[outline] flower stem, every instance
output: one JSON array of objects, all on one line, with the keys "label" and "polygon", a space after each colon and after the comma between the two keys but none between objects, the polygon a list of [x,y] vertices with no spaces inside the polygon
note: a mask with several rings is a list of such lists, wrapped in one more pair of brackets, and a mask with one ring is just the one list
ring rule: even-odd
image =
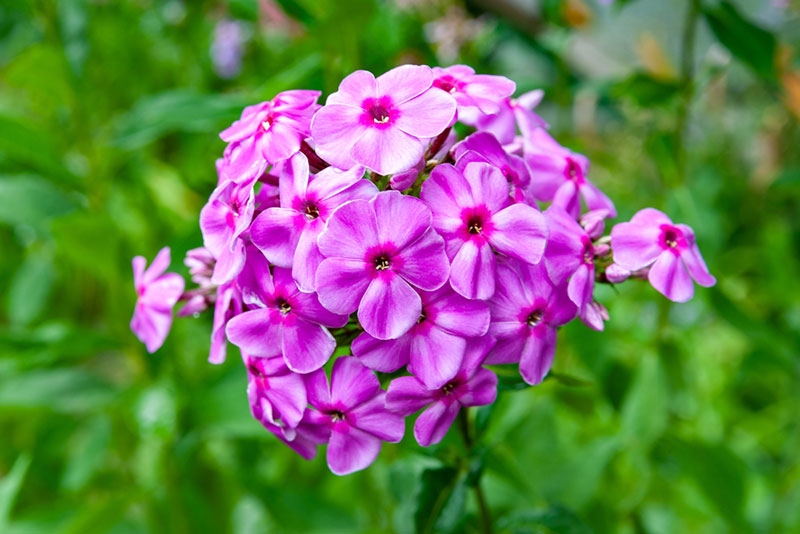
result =
[{"label": "flower stem", "polygon": [[[476,498],[480,512],[482,530],[484,534],[492,534],[492,523],[490,511],[488,504],[480,484],[480,477],[481,473],[478,473],[474,483],[474,487]],[[468,454],[471,455],[474,447],[474,442],[470,432],[470,428],[468,416],[468,408],[464,407],[459,413],[458,417],[459,421],[459,426],[465,446],[468,450]]]}]

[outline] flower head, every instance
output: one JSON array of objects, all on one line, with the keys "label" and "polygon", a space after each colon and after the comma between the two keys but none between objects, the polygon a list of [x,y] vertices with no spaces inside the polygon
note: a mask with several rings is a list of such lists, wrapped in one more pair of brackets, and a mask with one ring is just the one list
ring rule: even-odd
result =
[{"label": "flower head", "polygon": [[431,208],[434,214],[433,225],[446,239],[448,255],[451,259],[450,284],[456,292],[470,299],[487,299],[494,293],[496,257],[494,251],[530,263],[536,263],[541,259],[547,237],[547,228],[542,214],[532,207],[524,204],[510,204],[509,185],[501,170],[487,163],[476,162],[467,164],[462,171],[450,165],[437,166],[422,187],[421,197]]},{"label": "flower head", "polygon": [[[525,192],[530,182],[530,172],[527,165],[521,157],[507,153],[497,139],[490,132],[476,132],[457,144],[453,150],[457,168],[463,171],[467,164],[474,162],[482,162],[489,163],[499,169],[508,182],[513,200],[518,203],[524,201],[526,196]],[[530,204],[535,207],[535,203],[531,200]]]},{"label": "flower head", "polygon": [[480,366],[494,342],[491,337],[483,337],[470,340],[467,345],[464,358],[455,376],[449,381],[438,388],[430,389],[418,378],[413,376],[399,377],[390,383],[386,396],[386,408],[403,416],[410,415],[427,406],[424,412],[417,418],[414,428],[414,435],[418,443],[424,447],[438,443],[443,439],[462,407],[477,406],[491,404],[495,401],[497,393],[497,376],[491,371]]},{"label": "flower head", "polygon": [[168,247],[163,247],[148,268],[145,257],[139,256],[134,257],[132,262],[133,268],[134,285],[137,296],[137,300],[130,326],[133,332],[146,347],[149,353],[153,353],[162,345],[170,329],[172,322],[172,310],[182,294],[185,283],[183,278],[175,273],[164,274],[170,263],[170,251]]},{"label": "flower head", "polygon": [[248,355],[265,357],[282,355],[289,369],[298,373],[307,373],[318,369],[328,361],[336,346],[335,340],[326,327],[343,327],[347,322],[347,316],[332,313],[321,306],[315,293],[301,293],[288,269],[274,267],[272,273],[265,258],[258,252],[247,257],[248,268],[239,277],[244,304],[250,309],[230,319],[226,327],[227,338]]},{"label": "flower head", "polygon": [[325,258],[320,264],[316,276],[316,286],[321,304],[335,313],[349,314],[358,309],[358,318],[365,331],[379,339],[394,339],[408,331],[418,320],[421,310],[421,299],[414,287],[424,290],[436,290],[447,281],[449,266],[442,239],[431,227],[432,216],[429,208],[421,200],[393,191],[385,191],[370,200],[355,200],[345,203],[334,212],[318,239],[319,250]]},{"label": "flower head", "polygon": [[611,233],[611,243],[615,263],[624,268],[633,271],[649,267],[648,279],[654,288],[671,300],[678,302],[685,302],[692,298],[694,291],[692,280],[705,287],[713,286],[717,281],[710,273],[695,242],[695,235],[691,228],[682,224],[675,224],[663,213],[652,208],[646,208],[636,213],[630,222],[615,225]]},{"label": "flower head", "polygon": [[296,435],[294,430],[300,423],[307,405],[307,398],[305,385],[302,375],[290,371],[286,366],[283,357],[261,358],[243,355],[248,378],[247,394],[253,417],[260,422],[281,427],[284,437],[291,440]]},{"label": "flower head", "polygon": [[422,139],[435,137],[452,123],[457,105],[451,96],[437,89],[431,89],[433,74],[428,66],[402,65],[376,78],[368,71],[356,71],[342,80],[338,91],[329,96],[324,107],[315,114],[311,126],[311,132],[316,144],[317,153],[334,166],[346,169],[359,164],[383,176],[408,171],[422,158],[425,149]]},{"label": "flower head", "polygon": [[200,223],[205,247],[214,255],[216,261],[211,281],[216,284],[223,284],[230,281],[241,271],[245,257],[245,242],[239,237],[250,227],[255,207],[254,192],[251,186],[228,181],[217,187],[200,213]]},{"label": "flower head", "polygon": [[318,411],[309,411],[307,421],[316,425],[329,436],[328,440],[327,461],[331,471],[338,475],[344,475],[366,468],[377,458],[383,441],[399,443],[404,433],[404,419],[385,408],[385,393],[373,372],[351,357],[339,357],[333,365],[330,382],[322,369],[307,376],[306,380],[309,403]]},{"label": "flower head", "polygon": [[471,67],[464,65],[454,65],[445,68],[433,67],[433,73],[434,77],[433,86],[442,90],[454,97],[461,112],[464,108],[476,108],[482,112],[488,114],[497,113],[500,109],[500,104],[507,97],[513,94],[516,88],[515,82],[503,76],[477,74]]}]

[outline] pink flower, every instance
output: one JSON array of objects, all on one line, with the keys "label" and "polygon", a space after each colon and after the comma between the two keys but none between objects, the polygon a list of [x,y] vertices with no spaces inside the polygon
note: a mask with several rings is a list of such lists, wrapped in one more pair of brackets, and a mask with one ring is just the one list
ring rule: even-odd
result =
[{"label": "pink flower", "polygon": [[[530,172],[524,160],[520,157],[506,152],[503,147],[490,132],[476,132],[465,139],[454,147],[453,152],[457,168],[463,171],[467,164],[474,162],[484,162],[489,163],[498,168],[509,183],[511,195],[515,202],[522,202],[526,196],[525,191],[530,183]],[[536,206],[532,201],[531,205]]]},{"label": "pink flower", "polygon": [[134,257],[132,263],[133,267],[134,285],[137,295],[137,300],[130,327],[139,340],[144,343],[149,353],[155,352],[163,343],[170,329],[172,322],[172,310],[182,294],[185,282],[181,276],[175,273],[164,274],[170,263],[170,251],[168,247],[164,247],[159,252],[150,266],[146,270],[146,259],[141,256]]},{"label": "pink flower", "polygon": [[467,164],[462,171],[450,165],[441,165],[435,168],[421,189],[421,198],[432,208],[434,227],[445,237],[448,255],[451,259],[450,284],[456,292],[470,299],[487,299],[494,293],[496,257],[494,251],[530,263],[537,263],[542,257],[547,237],[547,228],[542,214],[532,207],[524,204],[510,204],[508,182],[499,169],[489,164],[477,162]]},{"label": "pink flower", "polygon": [[323,258],[319,251],[317,239],[331,213],[343,203],[356,199],[370,199],[378,193],[378,189],[371,181],[361,179],[364,169],[358,166],[348,171],[341,171],[330,167],[313,176],[309,176],[308,159],[299,152],[291,158],[285,167],[280,182],[280,206],[267,209],[254,220],[250,230],[251,239],[273,265],[292,269],[292,274],[301,290],[307,292],[314,291],[316,271]]},{"label": "pink flower", "polygon": [[464,65],[453,65],[445,68],[433,67],[433,73],[434,77],[433,86],[451,94],[455,99],[460,110],[470,107],[476,107],[482,112],[488,114],[497,113],[500,109],[500,102],[513,94],[516,88],[515,82],[503,76],[485,75],[475,74],[474,68]]},{"label": "pink flower", "polygon": [[511,261],[498,267],[498,284],[496,293],[489,302],[492,318],[489,334],[497,339],[497,343],[487,357],[485,363],[492,364],[519,363],[519,370],[524,380],[531,385],[540,384],[552,365],[555,349],[557,328],[569,322],[575,317],[577,309],[567,294],[566,285],[556,285],[552,283],[543,264],[533,265]]},{"label": "pink flower", "polygon": [[[224,362],[226,358],[227,344],[227,338],[225,333],[225,329],[229,320],[242,312],[243,308],[242,298],[237,281],[236,280],[225,283],[217,288],[212,329],[211,341],[208,361],[213,364],[220,364]],[[252,246],[247,248],[252,250]]]},{"label": "pink flower", "polygon": [[447,285],[433,292],[420,291],[422,310],[416,324],[405,334],[396,339],[388,340],[379,340],[365,332],[355,339],[352,345],[353,354],[368,367],[381,372],[393,372],[408,364],[409,370],[428,388],[439,388],[454,377],[460,368],[468,338],[485,335],[489,325],[489,310],[484,302],[469,300],[455,293]]},{"label": "pink flower", "polygon": [[486,131],[495,136],[501,144],[505,145],[514,142],[518,126],[524,137],[536,130],[547,128],[547,123],[532,110],[540,103],[544,95],[543,91],[535,90],[526,93],[516,98],[506,98],[501,101],[498,111],[492,114],[480,113],[474,117],[470,116],[459,117],[464,122],[474,126],[480,131]]},{"label": "pink flower", "polygon": [[545,262],[550,280],[557,285],[567,284],[567,292],[570,299],[578,308],[581,319],[588,326],[596,330],[603,330],[603,319],[600,308],[593,306],[593,294],[595,278],[595,269],[594,262],[596,251],[591,238],[573,218],[562,209],[556,206],[552,206],[545,211],[545,216],[549,230],[549,237],[545,254]]},{"label": "pink flower", "polygon": [[386,408],[403,416],[411,415],[427,405],[428,407],[417,419],[414,426],[414,435],[418,443],[424,447],[438,443],[443,439],[462,407],[477,406],[492,404],[496,399],[498,378],[492,371],[481,367],[481,363],[489,350],[494,344],[494,340],[489,336],[472,339],[468,343],[463,361],[454,377],[439,388],[429,389],[416,377],[411,376],[399,377],[390,383],[386,396]]},{"label": "pink flower", "polygon": [[260,358],[243,355],[243,359],[247,370],[248,382],[247,393],[253,417],[260,422],[267,423],[280,427],[284,436],[291,441],[295,436],[295,429],[300,423],[307,405],[307,398],[305,385],[302,375],[290,371],[286,366],[283,357]]},{"label": "pink flower", "polygon": [[713,286],[717,281],[710,273],[695,242],[695,235],[691,228],[682,224],[675,224],[663,213],[652,208],[646,208],[636,213],[630,222],[615,225],[611,233],[611,243],[615,263],[632,272],[649,266],[648,279],[655,289],[671,300],[684,303],[693,297],[694,291],[692,280],[705,287]]},{"label": "pink flower", "polygon": [[300,292],[289,270],[277,267],[270,273],[269,265],[260,253],[248,256],[248,269],[243,272],[240,281],[244,303],[250,309],[230,319],[225,329],[229,340],[248,355],[266,357],[282,354],[288,368],[297,373],[310,373],[326,363],[334,351],[337,342],[325,327],[343,327],[349,319],[345,316],[333,314],[321,306],[315,294]]},{"label": "pink flower", "polygon": [[307,411],[308,422],[316,425],[329,435],[327,455],[327,463],[334,474],[344,475],[367,468],[378,457],[383,441],[399,443],[404,433],[404,419],[385,408],[385,394],[373,372],[351,357],[340,357],[335,361],[331,373],[330,386],[325,372],[321,369],[307,376],[306,380],[309,403],[319,411]]},{"label": "pink flower", "polygon": [[393,191],[385,191],[370,200],[353,200],[339,207],[328,220],[325,228],[318,238],[319,250],[325,258],[317,269],[316,286],[321,304],[335,313],[348,314],[358,310],[358,318],[365,331],[378,339],[393,339],[401,336],[415,324],[421,313],[421,300],[414,288],[431,291],[439,288],[447,281],[449,266],[442,239],[431,227],[432,216],[429,208],[421,200]]},{"label": "pink flower", "polygon": [[524,158],[531,172],[531,180],[530,191],[536,199],[560,207],[577,219],[581,210],[581,196],[589,210],[606,209],[612,218],[616,216],[616,211],[611,200],[588,180],[589,160],[584,156],[573,152],[561,146],[544,129],[536,129],[524,142]]},{"label": "pink flower", "polygon": [[280,93],[268,101],[245,108],[240,119],[236,121],[219,135],[226,143],[240,143],[240,167],[249,168],[264,161],[271,164],[289,157],[298,151],[304,138],[309,135],[309,125],[314,112],[319,108],[317,100],[321,93],[317,91],[305,90],[293,90]]},{"label": "pink flower", "polygon": [[215,256],[216,262],[211,280],[214,284],[223,284],[230,281],[241,271],[245,257],[244,251],[245,243],[240,237],[250,226],[255,208],[254,194],[252,186],[229,181],[217,187],[200,213],[200,223],[205,247]]},{"label": "pink flower", "polygon": [[437,89],[431,89],[433,74],[428,66],[403,65],[387,72],[376,79],[370,72],[359,70],[346,77],[341,83],[338,91],[329,96],[324,107],[314,115],[311,126],[312,135],[316,143],[316,151],[324,159],[335,166],[346,169],[358,163],[381,175],[397,174],[409,170],[422,158],[425,148],[422,139],[435,137],[451,124],[455,115],[456,103],[452,97]]}]

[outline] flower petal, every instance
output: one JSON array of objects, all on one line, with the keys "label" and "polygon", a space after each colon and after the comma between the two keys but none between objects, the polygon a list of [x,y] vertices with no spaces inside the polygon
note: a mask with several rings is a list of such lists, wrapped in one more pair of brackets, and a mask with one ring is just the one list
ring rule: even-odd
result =
[{"label": "flower petal", "polygon": [[402,277],[415,286],[424,290],[435,290],[445,284],[449,275],[450,267],[444,247],[444,240],[430,227],[421,237],[401,251],[398,256],[401,260],[400,265],[395,269]]},{"label": "flower petal", "polygon": [[343,411],[347,411],[355,408],[373,398],[380,390],[380,382],[373,372],[353,357],[338,357],[333,366],[331,374],[331,401]]},{"label": "flower petal", "polygon": [[377,89],[377,96],[390,95],[396,106],[410,99],[415,97],[428,89],[433,84],[433,75],[430,67],[423,65],[402,65],[388,71],[380,76],[376,79]]},{"label": "flower petal", "polygon": [[228,340],[249,355],[266,357],[273,356],[281,353],[281,324],[280,313],[276,310],[263,308],[245,312],[230,319],[227,324],[225,329]]},{"label": "flower petal", "polygon": [[387,409],[404,416],[411,415],[434,401],[437,392],[427,389],[416,377],[410,376],[403,376],[395,379],[390,383],[388,389],[385,399],[385,404]]},{"label": "flower petal", "polygon": [[417,441],[423,447],[438,443],[443,439],[459,412],[461,405],[454,399],[450,402],[438,401],[434,403],[429,407],[418,417],[414,427],[414,434]]},{"label": "flower petal", "polygon": [[543,256],[548,234],[547,224],[543,215],[535,209],[524,204],[513,204],[494,215],[492,221],[494,228],[489,238],[490,243],[497,251],[524,262],[535,264],[539,262]]},{"label": "flower petal", "polygon": [[355,141],[350,149],[350,156],[356,162],[381,175],[388,175],[400,173],[410,169],[423,157],[424,147],[421,141],[417,138],[409,135],[394,126],[390,126],[385,128],[369,127]]},{"label": "flower petal", "polygon": [[509,201],[509,187],[508,182],[500,170],[496,167],[488,163],[475,162],[467,164],[464,170],[464,176],[469,185],[475,205],[485,205],[491,213],[495,213],[501,210]]},{"label": "flower petal", "polygon": [[386,191],[380,193],[371,200],[371,204],[374,211],[377,224],[379,240],[380,244],[391,243],[396,249],[401,250],[410,244],[416,241],[430,228],[432,221],[431,211],[423,201],[396,191]]},{"label": "flower petal", "polygon": [[259,214],[253,222],[250,228],[251,241],[261,250],[269,261],[275,265],[282,267],[289,268],[293,266],[293,260],[301,235],[306,224],[306,219],[301,213],[292,209],[272,207]]},{"label": "flower petal", "polygon": [[647,226],[631,222],[615,224],[611,232],[611,245],[615,263],[629,270],[636,270],[641,269],[652,263],[659,256],[663,250],[659,243],[659,238],[661,231],[658,226]]},{"label": "flower petal", "polygon": [[432,138],[437,136],[449,126],[455,116],[456,100],[441,90],[428,90],[416,97],[397,106],[399,114],[394,124],[398,128],[408,134],[418,138]]},{"label": "flower petal", "polygon": [[379,339],[393,339],[399,337],[410,329],[416,322],[420,315],[421,309],[421,301],[419,296],[403,278],[391,271],[385,271],[388,275],[373,279],[363,296],[358,312],[358,318],[365,331]]},{"label": "flower petal", "polygon": [[346,475],[364,469],[373,463],[380,451],[382,443],[380,439],[349,425],[340,423],[331,434],[327,452],[327,463],[332,472],[337,475]]},{"label": "flower petal", "polygon": [[457,397],[462,406],[479,406],[491,404],[496,400],[498,379],[496,373],[484,368],[480,368],[467,382],[458,386],[453,392]]},{"label": "flower petal", "polygon": [[346,77],[341,81],[337,91],[329,96],[326,102],[326,107],[333,103],[355,106],[360,106],[364,99],[378,96],[377,84],[374,76],[371,72],[364,70],[357,70]]},{"label": "flower petal", "polygon": [[496,258],[487,241],[479,243],[472,239],[465,242],[453,260],[450,271],[450,284],[456,292],[470,299],[479,299],[484,300],[489,298],[495,293],[495,272]]},{"label": "flower petal", "polygon": [[445,296],[426,306],[426,311],[430,316],[430,321],[437,326],[454,335],[466,337],[482,336],[487,332],[490,320],[489,308],[486,303],[478,300],[469,300],[454,292],[447,287]]},{"label": "flower petal", "polygon": [[320,157],[335,166],[344,169],[350,169],[354,164],[349,152],[351,147],[366,129],[360,122],[360,117],[363,112],[362,109],[345,105],[328,104],[316,112],[312,120],[311,127],[312,136],[315,142],[315,150]]},{"label": "flower petal", "polygon": [[380,340],[364,332],[355,339],[351,346],[352,353],[365,365],[371,369],[385,373],[391,373],[408,364],[411,344],[411,335],[403,335],[396,339],[386,340]]},{"label": "flower petal", "polygon": [[666,250],[661,253],[653,264],[648,275],[648,279],[653,287],[669,299],[675,302],[685,302],[691,299],[694,294],[694,288],[693,283],[686,268],[679,258],[670,250]]},{"label": "flower petal", "polygon": [[349,314],[357,310],[370,281],[366,274],[368,266],[364,261],[335,258],[327,258],[320,264],[316,274],[316,290],[320,303],[331,312],[341,314]]},{"label": "flower petal", "polygon": [[430,326],[425,333],[421,333],[414,336],[411,347],[409,369],[428,389],[437,389],[442,387],[449,381],[455,377],[461,366],[467,341],[460,337],[449,334],[437,326]]},{"label": "flower petal", "polygon": [[542,381],[551,368],[555,352],[556,338],[556,329],[542,325],[536,329],[533,334],[529,336],[522,353],[519,365],[520,373],[525,381],[531,385],[536,385],[542,382]]},{"label": "flower petal", "polygon": [[350,424],[385,441],[393,443],[401,441],[405,430],[405,421],[403,417],[395,413],[390,412],[385,406],[386,393],[381,391],[371,399],[348,412],[347,419]]},{"label": "flower petal", "polygon": [[378,245],[378,228],[374,210],[367,200],[360,199],[348,202],[339,207],[326,222],[326,226],[318,238],[319,249],[323,256],[362,260],[364,260],[365,251]]},{"label": "flower petal", "polygon": [[288,321],[284,322],[281,335],[282,354],[289,369],[297,373],[305,374],[316,370],[323,366],[330,358],[336,347],[336,340],[325,327],[297,318],[293,325]]}]

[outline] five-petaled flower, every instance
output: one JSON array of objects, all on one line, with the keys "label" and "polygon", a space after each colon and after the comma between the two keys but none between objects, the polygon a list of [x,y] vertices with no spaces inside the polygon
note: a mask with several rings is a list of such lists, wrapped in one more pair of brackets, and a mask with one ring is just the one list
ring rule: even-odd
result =
[{"label": "five-petaled flower", "polygon": [[159,252],[150,266],[146,269],[146,258],[137,255],[132,261],[134,282],[137,298],[133,316],[130,325],[131,329],[144,344],[150,354],[161,347],[169,331],[172,321],[172,310],[183,292],[185,282],[180,275],[173,273],[164,274],[170,263],[170,251],[168,247],[164,247]]}]

